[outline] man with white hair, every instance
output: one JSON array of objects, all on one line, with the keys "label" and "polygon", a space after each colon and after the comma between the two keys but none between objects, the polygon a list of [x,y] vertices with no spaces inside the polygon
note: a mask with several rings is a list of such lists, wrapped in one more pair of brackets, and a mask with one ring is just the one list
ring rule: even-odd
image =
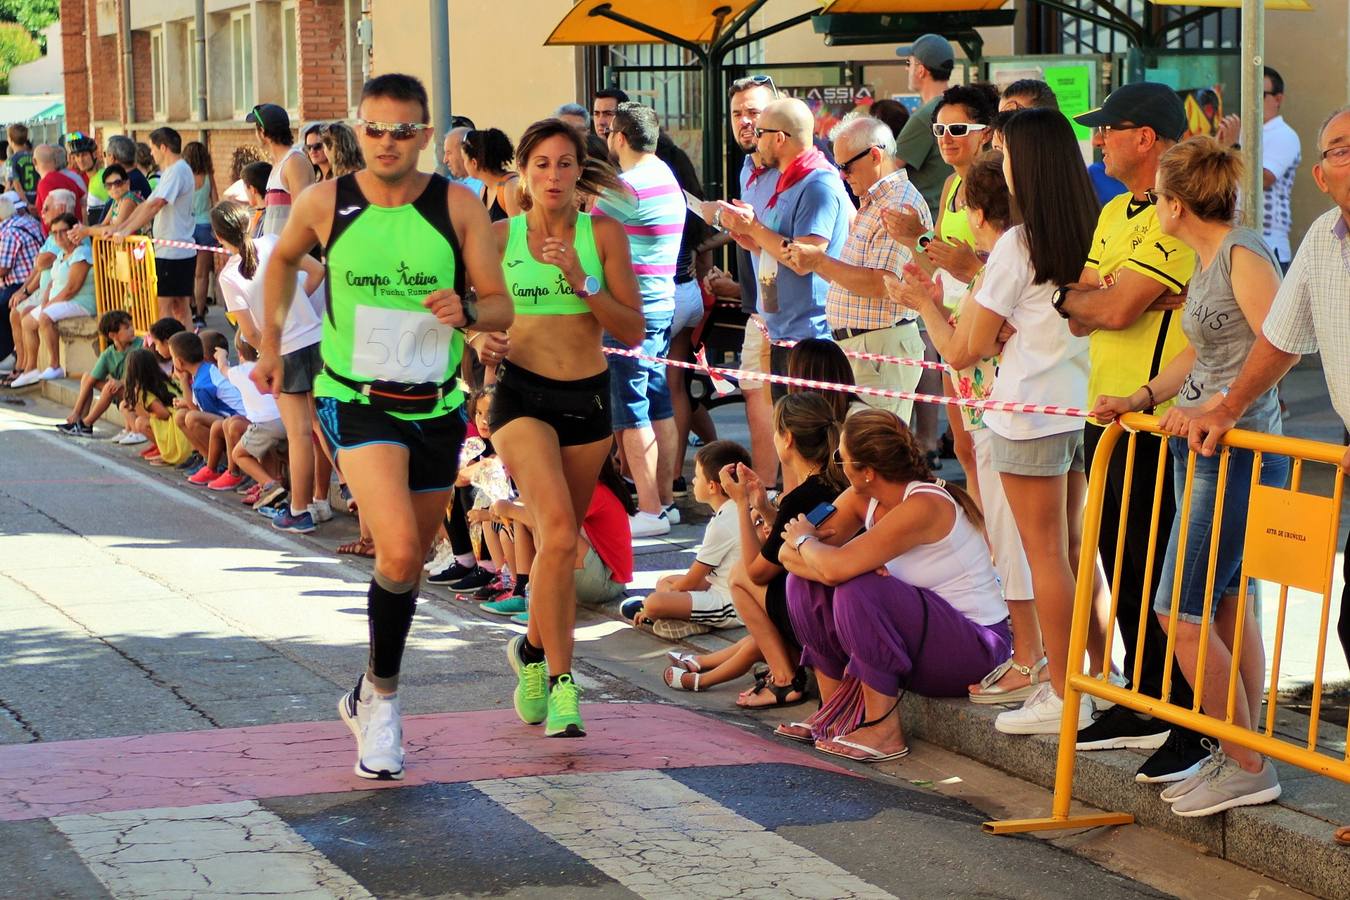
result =
[{"label": "man with white hair", "polygon": [[576,128],[584,134],[590,129],[590,113],[585,107],[578,103],[565,103],[558,107],[554,114],[558,118],[566,122]]},{"label": "man with white hair", "polygon": [[[830,134],[838,167],[861,205],[852,222],[844,245],[837,258],[827,254],[821,244],[793,242],[788,250],[788,264],[815,274],[830,283],[826,297],[826,318],[833,338],[845,349],[910,358],[922,358],[924,349],[915,314],[889,300],[883,279],[885,272],[900,276],[904,267],[913,254],[889,235],[882,223],[882,209],[899,210],[906,206],[918,210],[925,227],[931,227],[927,204],[896,159],[894,134],[883,121],[869,117],[857,117],[839,124]],[[881,365],[851,359],[857,385],[912,392],[922,370],[913,366]],[[868,404],[893,411],[904,421],[908,421],[913,401],[867,396]]]},{"label": "man with white hair", "polygon": [[[37,146],[33,152],[34,165],[40,176],[37,191],[36,207],[41,211],[45,211],[46,198],[54,190],[69,190],[75,197],[75,207],[72,211],[78,219],[83,220],[86,188],[79,176],[66,168],[67,158],[65,150],[57,145],[42,144]],[[44,213],[44,230],[47,219]]]},{"label": "man with white hair", "polygon": [[469,175],[463,153],[463,138],[473,129],[466,126],[457,126],[448,131],[444,140],[442,161],[449,171],[453,180],[466,187],[477,195],[482,196],[484,186],[482,181]]},{"label": "man with white hair", "polygon": [[[7,309],[11,297],[25,283],[32,271],[43,240],[41,224],[29,214],[23,196],[13,190],[0,194],[0,306]],[[7,366],[13,370],[15,361],[12,357],[21,334],[10,329],[0,328],[0,368]]]}]

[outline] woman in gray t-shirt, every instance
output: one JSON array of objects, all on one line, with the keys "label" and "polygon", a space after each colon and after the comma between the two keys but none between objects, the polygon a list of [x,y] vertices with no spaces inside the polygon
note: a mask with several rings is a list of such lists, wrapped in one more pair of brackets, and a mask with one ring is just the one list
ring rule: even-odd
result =
[{"label": "woman in gray t-shirt", "polygon": [[[1251,598],[1238,602],[1254,453],[1243,450],[1230,450],[1211,598],[1205,593],[1215,506],[1219,496],[1220,457],[1195,456],[1188,521],[1181,521],[1189,452],[1185,436],[1190,418],[1220,402],[1256,341],[1279,286],[1279,261],[1257,231],[1233,225],[1242,160],[1207,136],[1181,142],[1162,156],[1150,200],[1156,204],[1161,229],[1196,250],[1197,266],[1182,315],[1182,327],[1191,344],[1131,397],[1099,397],[1092,414],[1100,420],[1152,406],[1176,396],[1178,404],[1162,418],[1163,431],[1184,437],[1170,440],[1177,507],[1153,608],[1167,629],[1176,603],[1176,658],[1187,680],[1194,686],[1205,615],[1215,622],[1206,637],[1207,671],[1230,671],[1236,629],[1244,629],[1234,722],[1247,729],[1258,719],[1265,674],[1264,649]],[[1179,816],[1205,816],[1236,806],[1273,801],[1281,791],[1273,765],[1259,754],[1223,740],[1219,750],[1189,778],[1168,788],[1163,795]],[[1282,427],[1274,388],[1254,402],[1237,427],[1279,434]],[[1211,677],[1205,680],[1200,704],[1208,715],[1225,716],[1228,679]],[[1288,459],[1267,454],[1262,459],[1260,483],[1283,487],[1288,474]],[[1183,527],[1186,538],[1179,576],[1177,570]]]}]

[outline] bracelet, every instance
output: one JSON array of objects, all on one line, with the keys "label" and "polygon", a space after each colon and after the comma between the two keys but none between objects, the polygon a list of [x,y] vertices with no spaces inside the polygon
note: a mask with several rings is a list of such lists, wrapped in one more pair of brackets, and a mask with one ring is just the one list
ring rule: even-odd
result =
[{"label": "bracelet", "polygon": [[1142,387],[1148,395],[1149,401],[1147,409],[1156,407],[1157,403],[1154,393],[1150,386],[1146,383]]}]

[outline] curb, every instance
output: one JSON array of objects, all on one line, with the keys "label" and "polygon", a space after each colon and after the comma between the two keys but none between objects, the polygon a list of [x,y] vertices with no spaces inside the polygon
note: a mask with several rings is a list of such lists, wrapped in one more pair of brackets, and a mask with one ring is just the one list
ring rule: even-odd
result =
[{"label": "curb", "polygon": [[[1077,753],[1073,799],[1099,809],[1132,813],[1137,823],[1199,845],[1217,856],[1322,897],[1345,897],[1350,880],[1350,853],[1333,842],[1334,823],[1280,802],[1258,806],[1241,807],[1210,817],[1195,819],[1178,817],[1158,798],[1159,786],[1135,783],[1133,774],[1144,756],[1130,750]],[[909,694],[903,700],[903,719],[907,733],[1044,787],[1054,789],[1058,736],[1009,736],[994,730],[993,720],[1004,707],[978,706],[962,700],[927,698]],[[1323,777],[1281,765],[1287,793],[1315,793],[1316,784],[1308,785],[1310,792],[1298,790],[1299,774],[1315,780]],[[1324,743],[1344,751],[1345,731],[1323,724]],[[1026,816],[1047,815],[1048,809],[1024,811]]]}]

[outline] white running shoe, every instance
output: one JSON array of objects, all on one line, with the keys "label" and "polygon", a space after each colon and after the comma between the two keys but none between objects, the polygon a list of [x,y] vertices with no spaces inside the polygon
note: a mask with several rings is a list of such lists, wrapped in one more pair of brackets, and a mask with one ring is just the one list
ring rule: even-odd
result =
[{"label": "white running shoe", "polygon": [[682,518],[679,510],[674,502],[664,508],[664,514],[672,526],[681,524]]},{"label": "white running shoe", "polygon": [[144,434],[137,432],[128,432],[125,437],[117,443],[129,446],[142,444],[148,442],[148,438]]},{"label": "white running shoe", "polygon": [[30,369],[17,377],[9,386],[14,389],[27,387],[37,383],[42,379],[42,372],[36,369]]},{"label": "white running shoe", "polygon": [[665,535],[670,532],[671,523],[665,513],[655,514],[640,511],[629,517],[630,523],[630,533],[633,538],[650,537]]},{"label": "white running shoe", "polygon": [[307,508],[316,524],[329,521],[333,518],[333,511],[330,503],[326,500],[315,500]]},{"label": "white running shoe", "polygon": [[442,540],[434,547],[432,559],[424,565],[424,570],[429,573],[440,571],[448,566],[455,555],[449,541]]},{"label": "white running shoe", "polygon": [[387,697],[375,694],[361,675],[354,689],[340,699],[338,709],[341,717],[356,738],[358,751],[354,772],[359,777],[376,780],[401,780],[404,776],[404,752],[402,746],[400,707],[397,694]]},{"label": "white running shoe", "polygon": [[59,367],[50,367],[40,373],[39,379],[44,381],[61,379],[65,377],[65,372],[63,368]]},{"label": "white running shoe", "polygon": [[[1063,699],[1055,694],[1049,683],[1044,683],[1029,697],[1020,708],[1003,712],[996,718],[995,727],[999,732],[1007,734],[1059,734],[1063,710]],[[1080,695],[1079,730],[1092,722],[1092,707],[1090,698],[1086,695]]]}]

